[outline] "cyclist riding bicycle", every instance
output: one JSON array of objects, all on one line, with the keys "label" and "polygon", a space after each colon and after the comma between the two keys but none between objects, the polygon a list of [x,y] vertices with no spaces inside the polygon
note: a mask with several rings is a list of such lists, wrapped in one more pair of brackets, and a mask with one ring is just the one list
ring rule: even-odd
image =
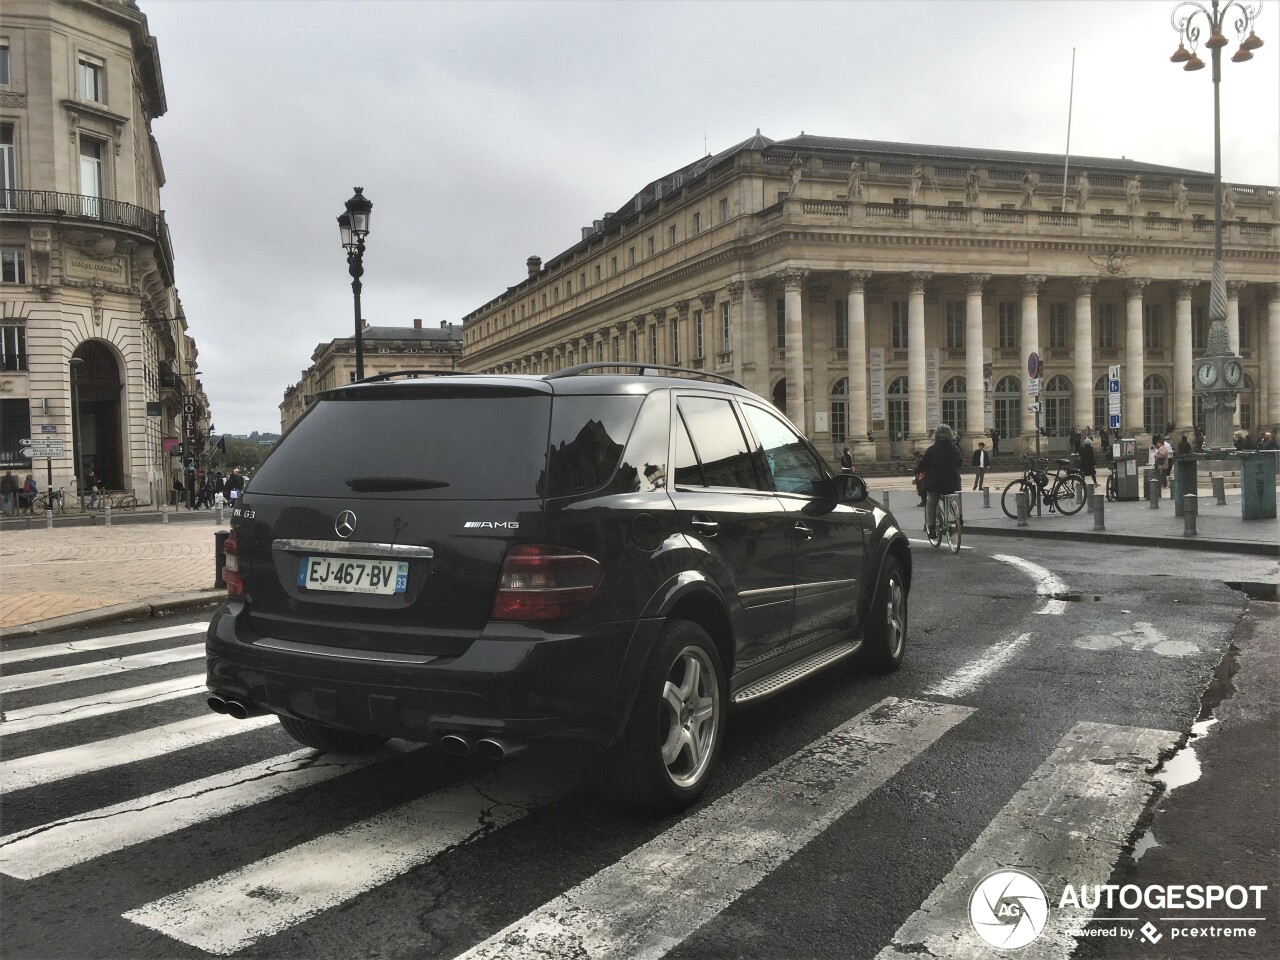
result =
[{"label": "cyclist riding bicycle", "polygon": [[939,424],[934,433],[934,441],[921,457],[914,472],[925,475],[921,484],[926,496],[926,524],[930,537],[933,537],[940,519],[939,498],[945,495],[959,492],[961,488],[962,453],[955,441],[954,431],[947,424]]}]

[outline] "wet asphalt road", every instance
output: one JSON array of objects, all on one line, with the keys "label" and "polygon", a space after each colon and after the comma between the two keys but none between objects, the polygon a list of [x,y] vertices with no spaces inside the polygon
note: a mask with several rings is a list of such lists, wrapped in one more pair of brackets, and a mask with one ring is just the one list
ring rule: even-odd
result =
[{"label": "wet asphalt road", "polygon": [[[583,763],[514,762],[503,768],[425,751],[396,753],[362,769],[189,824],[175,822],[92,858],[41,872],[58,831],[41,828],[61,818],[90,816],[97,832],[110,835],[120,817],[103,809],[135,798],[171,817],[178,806],[153,795],[295,750],[275,725],[224,735],[146,760],[114,762],[120,738],[206,715],[198,693],[4,736],[3,836],[0,840],[4,958],[348,957],[579,956],[660,956],[679,958],[867,958],[909,955],[996,956],[955,913],[955,889],[966,899],[979,877],[1010,864],[1008,843],[1054,901],[1065,884],[1104,882],[1134,869],[1124,850],[1151,825],[1161,785],[1147,772],[1180,744],[1201,711],[1201,695],[1232,642],[1245,645],[1244,669],[1268,670],[1260,650],[1277,621],[1250,626],[1248,598],[1212,578],[1250,579],[1250,573],[1170,565],[1155,551],[1129,552],[1111,563],[1070,546],[974,538],[958,558],[916,542],[907,660],[893,677],[863,677],[839,666],[757,706],[733,712],[720,769],[699,810],[666,820],[616,808],[592,787]],[[199,659],[4,693],[5,713],[197,674]],[[197,635],[5,665],[4,676],[198,644]],[[23,787],[30,770],[65,759],[78,746],[102,769]],[[810,746],[860,715],[872,738],[901,719],[901,741]],[[5,653],[157,626],[153,622],[12,642]],[[1276,955],[1280,934],[1274,917],[1251,942],[1219,957]],[[1231,773],[1269,763],[1275,740],[1231,749]],[[1022,956],[1070,956],[1076,941],[1054,937],[1052,925]],[[207,881],[247,868],[244,897],[227,904]],[[350,890],[343,887],[372,858],[406,859]],[[1209,882],[1237,883],[1220,861],[1190,864]],[[1274,836],[1238,858],[1275,865]],[[1168,835],[1193,849],[1193,818]],[[779,763],[795,788],[774,803]],[[292,883],[297,877],[323,879],[327,894]],[[1169,939],[1129,952],[1161,957]],[[433,831],[442,835],[435,848],[411,855]],[[837,798],[861,777],[866,796]],[[1089,956],[1121,955],[1090,939]],[[407,819],[386,816],[426,797]],[[795,824],[820,823],[810,836],[797,837]],[[1086,797],[1055,813],[1046,802]],[[279,873],[254,872],[279,854]],[[1276,914],[1274,885],[1261,916]],[[1144,908],[1133,924],[1163,916]],[[896,766],[876,772],[898,750]]]}]

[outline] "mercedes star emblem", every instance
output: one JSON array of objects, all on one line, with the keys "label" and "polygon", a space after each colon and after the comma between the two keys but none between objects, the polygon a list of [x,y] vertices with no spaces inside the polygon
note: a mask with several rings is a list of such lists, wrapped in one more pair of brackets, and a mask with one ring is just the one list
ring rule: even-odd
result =
[{"label": "mercedes star emblem", "polygon": [[345,539],[350,537],[355,531],[357,524],[357,519],[355,514],[350,510],[345,510],[336,517],[335,526],[335,532],[341,537]]}]

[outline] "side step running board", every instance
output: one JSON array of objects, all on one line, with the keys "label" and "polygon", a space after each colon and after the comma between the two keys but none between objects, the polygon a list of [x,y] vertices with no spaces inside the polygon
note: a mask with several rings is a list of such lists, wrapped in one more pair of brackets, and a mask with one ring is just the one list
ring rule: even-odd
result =
[{"label": "side step running board", "polygon": [[733,703],[742,703],[768,696],[817,671],[856,652],[861,647],[861,641],[849,641],[828,648],[806,659],[793,664],[776,673],[756,681],[736,693],[733,697]]}]

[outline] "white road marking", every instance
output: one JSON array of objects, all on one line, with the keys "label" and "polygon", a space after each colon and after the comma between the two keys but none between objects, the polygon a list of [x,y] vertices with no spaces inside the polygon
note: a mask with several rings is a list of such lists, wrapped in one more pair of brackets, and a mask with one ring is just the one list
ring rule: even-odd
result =
[{"label": "white road marking", "polygon": [[228,955],[277,933],[393,879],[445,852],[518,820],[537,807],[556,800],[575,786],[553,770],[506,765],[474,782],[455,785],[346,828],[302,844],[124,914],[126,919],[213,954]]},{"label": "white road marking", "polygon": [[921,906],[896,932],[893,943],[879,953],[876,960],[916,960],[921,956],[959,960],[987,960],[998,952],[978,936],[969,921],[968,900],[980,879],[1001,868],[1016,868],[1029,874],[1042,884],[1050,902],[1049,918],[1040,937],[1016,953],[1019,958],[1067,960],[1079,945],[1071,933],[1086,924],[1094,912],[1085,908],[1057,907],[1064,884],[1104,884],[1156,785],[1148,771],[1179,739],[1179,734],[1168,731],[1079,722],[1052,753],[992,821]]},{"label": "white road marking", "polygon": [[111,675],[116,673],[180,662],[205,656],[205,643],[197,644],[76,665],[29,672],[0,677],[0,692],[10,692]]},{"label": "white road marking", "polygon": [[209,625],[209,621],[198,621],[131,633],[110,635],[97,638],[33,647],[25,649],[0,651],[0,665],[4,665],[57,656],[112,648],[195,634],[203,634]]},{"label": "white road marking", "polygon": [[[931,542],[926,538],[924,539],[911,537],[913,538],[908,538],[910,543],[933,546]],[[964,551],[975,549],[970,546],[966,546],[962,544],[961,550]],[[942,550],[941,544],[937,549]],[[949,546],[947,549],[949,553]]]},{"label": "white road marking", "polygon": [[570,957],[659,959],[721,912],[974,711],[960,706],[890,698],[867,710],[715,802],[694,813],[648,843],[460,956],[459,960],[519,957],[523,960]]},{"label": "white road marking", "polygon": [[144,685],[67,700],[0,712],[0,736],[19,733],[122,711],[194,694],[206,690],[206,676],[202,673]]},{"label": "white road marking", "polygon": [[239,720],[211,713],[198,717],[87,744],[0,762],[0,784],[7,793],[80,775],[152,758],[224,737],[259,729],[276,722],[274,715]]},{"label": "white road marking", "polygon": [[956,700],[969,694],[991,675],[1001,669],[1031,638],[1031,634],[1025,633],[1013,638],[1007,638],[991,646],[982,655],[965,665],[950,676],[924,691],[924,696],[939,696]]},{"label": "white road marking", "polygon": [[395,743],[374,754],[356,757],[303,749],[184,784],[179,786],[0,837],[0,873],[22,879],[36,878],[248,807],[341,776],[419,746]]},{"label": "white road marking", "polygon": [[1033,578],[1037,584],[1037,595],[1041,597],[1049,597],[1045,605],[1038,613],[1042,615],[1062,615],[1066,610],[1067,601],[1059,599],[1051,599],[1056,595],[1066,593],[1068,589],[1066,583],[1049,570],[1020,557],[1009,555],[993,555],[993,559],[1006,563],[1016,567]]}]

